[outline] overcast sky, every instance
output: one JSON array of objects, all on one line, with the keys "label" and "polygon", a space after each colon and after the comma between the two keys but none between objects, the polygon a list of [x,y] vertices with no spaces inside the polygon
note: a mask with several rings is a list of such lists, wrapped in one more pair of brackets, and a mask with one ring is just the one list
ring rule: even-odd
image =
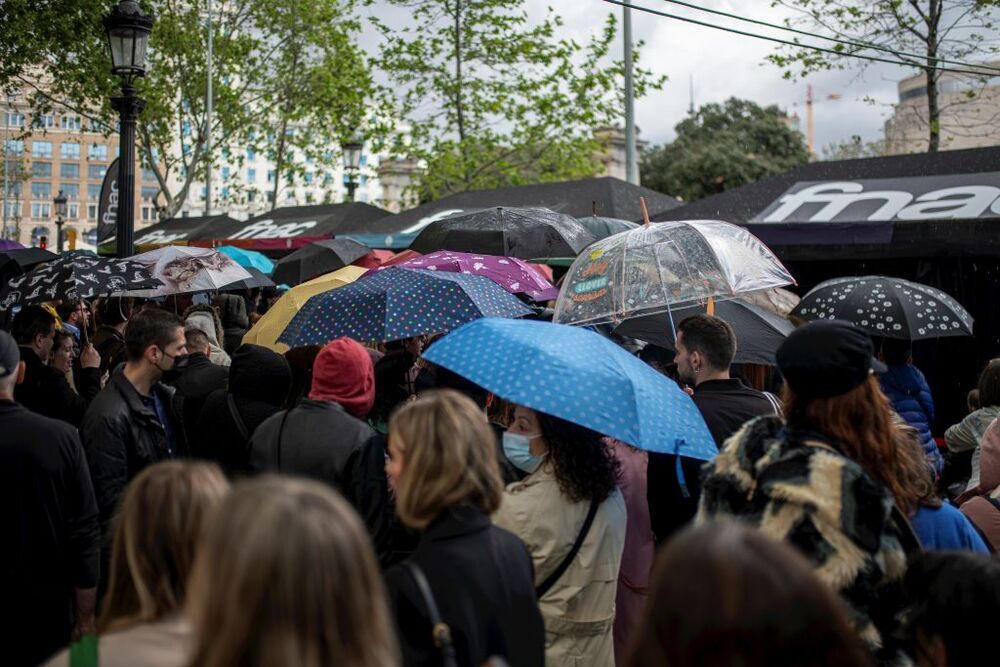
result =
[{"label": "overcast sky", "polygon": [[[903,68],[876,64],[862,73],[859,68],[815,74],[806,81],[783,80],[781,69],[764,61],[776,44],[656,16],[633,10],[633,37],[646,43],[641,52],[642,65],[670,78],[662,90],[639,100],[635,109],[641,138],[657,145],[673,138],[675,125],[686,115],[690,99],[690,83],[693,76],[695,106],[722,101],[732,96],[749,99],[763,105],[776,104],[791,114],[798,113],[805,134],[805,102],[807,82],[814,88],[815,149],[821,156],[823,146],[859,135],[867,142],[882,138],[883,124],[897,98],[896,83],[914,73]],[[528,14],[543,18],[549,6],[564,19],[563,35],[583,41],[600,30],[609,12],[621,17],[622,8],[599,0],[524,0]],[[780,24],[784,11],[771,8],[769,0],[701,0],[703,6]],[[787,37],[787,34],[717,17],[657,0],[633,0],[634,4],[756,32]],[[377,3],[368,12],[377,13],[391,24],[407,15],[402,10]],[[371,46],[372,33],[366,29],[366,46]],[[833,94],[843,96],[838,101],[822,99]],[[620,59],[622,52],[620,45],[614,55]]]}]

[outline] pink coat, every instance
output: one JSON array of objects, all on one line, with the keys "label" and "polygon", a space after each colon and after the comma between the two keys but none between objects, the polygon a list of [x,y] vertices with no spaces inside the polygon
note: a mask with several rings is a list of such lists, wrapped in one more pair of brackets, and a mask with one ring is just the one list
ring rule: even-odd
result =
[{"label": "pink coat", "polygon": [[629,642],[631,633],[636,628],[643,613],[648,589],[649,577],[654,558],[655,542],[651,526],[646,493],[648,453],[612,439],[612,451],[621,465],[621,476],[619,486],[625,501],[627,516],[625,543],[619,574],[616,598],[616,612],[613,630],[616,664],[624,665],[625,649]]},{"label": "pink coat", "polygon": [[985,432],[980,444],[980,481],[978,485],[962,494],[957,500],[962,511],[984,535],[994,549],[1000,551],[1000,510],[997,506],[1000,502],[1000,418],[992,422]]}]

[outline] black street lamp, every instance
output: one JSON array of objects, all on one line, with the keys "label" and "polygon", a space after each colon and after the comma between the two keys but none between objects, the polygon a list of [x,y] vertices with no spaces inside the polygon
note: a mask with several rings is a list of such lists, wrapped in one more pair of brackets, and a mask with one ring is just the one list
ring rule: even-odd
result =
[{"label": "black street lamp", "polygon": [[67,212],[67,198],[64,193],[64,191],[60,189],[54,200],[56,214],[57,240],[57,252],[61,254],[64,248],[63,226]]},{"label": "black street lamp", "polygon": [[347,177],[348,202],[353,202],[355,197],[355,191],[358,185],[355,178],[359,170],[364,146],[364,136],[358,132],[347,142],[342,145],[344,167]]},{"label": "black street lamp", "polygon": [[112,98],[112,104],[120,116],[120,140],[118,186],[118,205],[116,225],[116,253],[119,258],[133,255],[134,221],[135,141],[136,123],[146,101],[136,96],[133,83],[136,78],[144,76],[148,40],[154,21],[152,17],[144,14],[134,0],[120,0],[119,4],[104,19],[112,60],[112,72],[122,78],[122,96]]}]

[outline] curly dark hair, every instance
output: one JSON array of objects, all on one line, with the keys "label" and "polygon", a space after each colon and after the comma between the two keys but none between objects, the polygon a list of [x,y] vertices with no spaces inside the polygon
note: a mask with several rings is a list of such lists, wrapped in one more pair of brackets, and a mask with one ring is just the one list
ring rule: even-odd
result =
[{"label": "curly dark hair", "polygon": [[620,465],[599,433],[550,415],[538,412],[537,416],[542,435],[548,445],[548,453],[554,467],[554,472],[561,491],[573,502],[596,500],[602,502],[614,493],[620,473]]}]

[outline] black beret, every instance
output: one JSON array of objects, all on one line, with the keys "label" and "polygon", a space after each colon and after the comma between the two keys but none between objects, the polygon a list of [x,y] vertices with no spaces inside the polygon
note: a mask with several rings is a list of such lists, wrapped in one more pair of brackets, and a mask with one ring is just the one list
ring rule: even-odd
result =
[{"label": "black beret", "polygon": [[828,398],[844,394],[863,383],[874,372],[885,372],[886,367],[873,356],[873,344],[868,334],[850,322],[839,320],[819,320],[805,325],[792,332],[779,348],[776,354],[777,366],[794,394],[807,399]]}]

